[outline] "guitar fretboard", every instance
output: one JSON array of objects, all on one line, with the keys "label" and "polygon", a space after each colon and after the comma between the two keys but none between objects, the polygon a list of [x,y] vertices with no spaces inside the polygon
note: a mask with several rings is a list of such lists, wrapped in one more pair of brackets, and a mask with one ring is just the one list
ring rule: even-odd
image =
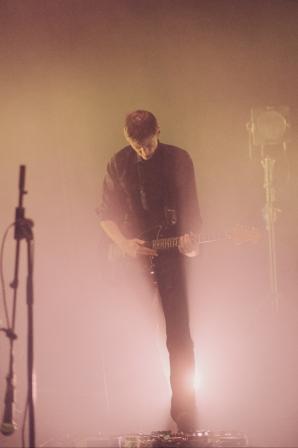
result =
[{"label": "guitar fretboard", "polygon": [[[164,238],[156,239],[151,242],[151,246],[153,249],[160,250],[165,250],[178,247],[180,237],[172,237],[168,238]],[[200,236],[198,243],[201,244],[205,244],[222,240],[230,239],[232,237],[228,234],[219,234],[213,235],[215,234],[211,235],[207,235],[204,237]]]},{"label": "guitar fretboard", "polygon": [[152,244],[152,248],[158,250],[164,250],[178,247],[180,237],[173,237],[169,238],[165,238],[153,240],[151,246]]}]

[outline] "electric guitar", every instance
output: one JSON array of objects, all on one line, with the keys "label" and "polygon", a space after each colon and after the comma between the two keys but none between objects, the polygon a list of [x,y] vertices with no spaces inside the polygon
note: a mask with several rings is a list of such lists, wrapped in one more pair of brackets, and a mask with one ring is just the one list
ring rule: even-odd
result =
[{"label": "electric guitar", "polygon": [[[246,243],[256,243],[260,238],[260,231],[255,227],[250,227],[242,225],[239,225],[234,227],[231,231],[222,234],[208,235],[191,235],[191,236],[197,244],[202,245],[218,242],[218,241],[229,240],[238,245]],[[168,251],[177,249],[179,246],[180,236],[168,237],[162,235],[167,232],[162,225],[161,225],[142,233],[142,234],[138,237],[146,241],[145,245],[156,250],[158,252]],[[119,260],[125,257],[128,257],[116,244],[112,243],[109,247],[108,254],[108,260],[112,262]]]}]

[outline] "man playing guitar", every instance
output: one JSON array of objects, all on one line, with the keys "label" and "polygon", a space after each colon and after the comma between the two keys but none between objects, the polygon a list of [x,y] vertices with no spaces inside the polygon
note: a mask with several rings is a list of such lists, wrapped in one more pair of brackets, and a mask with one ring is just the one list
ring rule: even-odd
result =
[{"label": "man playing guitar", "polygon": [[[154,271],[154,277],[166,323],[166,340],[170,363],[170,378],[172,391],[171,414],[179,431],[192,432],[197,429],[197,417],[194,388],[191,380],[194,376],[195,364],[193,345],[190,333],[187,294],[184,271],[184,256],[193,257],[197,255],[199,246],[198,239],[192,236],[199,236],[201,221],[196,189],[193,162],[185,150],[159,142],[160,129],[156,118],[150,111],[138,110],[126,115],[124,134],[128,144],[114,155],[108,164],[103,186],[102,198],[99,213],[101,227],[108,236],[119,248],[127,256],[144,260],[151,260]],[[159,251],[159,246],[146,244],[147,238],[146,233],[150,233],[149,239],[159,239],[168,250]]]}]

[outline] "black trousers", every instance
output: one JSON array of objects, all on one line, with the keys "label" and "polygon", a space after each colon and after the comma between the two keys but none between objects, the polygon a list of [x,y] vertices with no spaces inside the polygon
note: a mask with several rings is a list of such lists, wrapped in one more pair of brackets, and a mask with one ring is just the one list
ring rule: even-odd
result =
[{"label": "black trousers", "polygon": [[156,286],[157,286],[165,319],[166,327],[166,341],[169,354],[170,368],[170,379],[172,391],[171,410],[171,417],[177,422],[182,414],[186,413],[195,418],[196,408],[195,395],[193,382],[195,370],[195,361],[193,343],[190,332],[189,323],[189,315],[187,295],[187,289],[183,259],[183,255],[174,252],[161,254],[155,258],[154,265]]}]

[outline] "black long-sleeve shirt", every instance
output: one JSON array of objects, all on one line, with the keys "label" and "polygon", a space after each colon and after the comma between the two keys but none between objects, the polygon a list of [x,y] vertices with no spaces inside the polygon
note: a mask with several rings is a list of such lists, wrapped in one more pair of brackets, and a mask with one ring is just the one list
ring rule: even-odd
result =
[{"label": "black long-sleeve shirt", "polygon": [[157,148],[150,160],[142,160],[130,146],[126,146],[114,155],[108,164],[103,186],[102,199],[98,212],[101,220],[111,220],[117,223],[125,234],[130,237],[136,237],[157,225],[162,225],[166,228],[169,236],[180,235],[189,232],[199,233],[201,220],[196,188],[193,164],[189,154],[184,150],[167,144],[159,143]]}]

